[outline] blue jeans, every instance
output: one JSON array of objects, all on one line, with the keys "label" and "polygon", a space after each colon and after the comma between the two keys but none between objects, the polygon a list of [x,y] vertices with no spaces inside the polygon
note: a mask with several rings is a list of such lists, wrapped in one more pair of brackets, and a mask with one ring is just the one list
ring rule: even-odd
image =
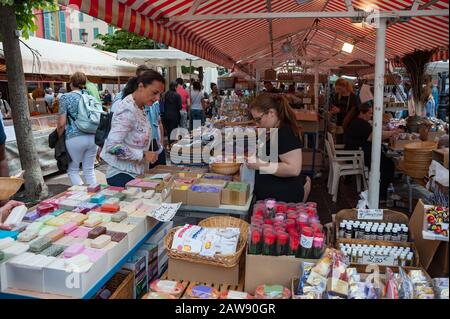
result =
[{"label": "blue jeans", "polygon": [[109,186],[121,187],[125,187],[126,184],[130,181],[134,179],[133,177],[127,174],[121,173],[109,178],[107,178],[107,182]]},{"label": "blue jeans", "polygon": [[201,123],[202,127],[205,123],[205,114],[203,110],[199,110],[193,109],[195,110],[191,110],[190,115],[190,130],[194,129],[193,128],[193,122],[196,121],[201,121]]}]

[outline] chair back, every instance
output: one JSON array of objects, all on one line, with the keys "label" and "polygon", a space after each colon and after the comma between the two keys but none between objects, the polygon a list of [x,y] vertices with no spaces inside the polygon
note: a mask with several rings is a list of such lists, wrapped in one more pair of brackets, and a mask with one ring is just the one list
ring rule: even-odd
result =
[{"label": "chair back", "polygon": [[331,150],[334,157],[335,151],[335,145],[333,135],[329,132],[327,132],[327,139],[330,145]]}]

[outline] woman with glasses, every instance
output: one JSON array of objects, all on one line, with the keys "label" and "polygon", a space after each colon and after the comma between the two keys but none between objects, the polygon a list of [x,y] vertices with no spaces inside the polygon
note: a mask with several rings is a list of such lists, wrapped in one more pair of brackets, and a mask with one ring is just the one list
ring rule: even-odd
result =
[{"label": "woman with glasses", "polygon": [[273,198],[279,201],[290,202],[302,202],[307,200],[311,187],[311,182],[309,178],[305,178],[300,175],[302,166],[302,143],[300,135],[300,129],[297,123],[294,113],[285,97],[280,94],[261,93],[250,106],[251,113],[258,127],[263,128],[268,130],[273,129],[267,137],[264,150],[266,154],[271,154],[270,149],[271,145],[278,145],[278,152],[268,160],[261,153],[256,157],[248,158],[246,162],[247,167],[255,170],[255,194],[256,200],[263,200],[269,198]]}]

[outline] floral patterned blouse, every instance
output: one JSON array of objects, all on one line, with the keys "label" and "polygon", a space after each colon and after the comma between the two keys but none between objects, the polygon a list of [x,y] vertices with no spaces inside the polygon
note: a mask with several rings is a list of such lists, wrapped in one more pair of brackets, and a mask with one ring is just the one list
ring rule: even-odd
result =
[{"label": "floral patterned blouse", "polygon": [[109,178],[120,173],[124,173],[134,177],[144,173],[146,162],[144,156],[144,151],[149,151],[150,141],[150,137],[152,133],[148,120],[143,110],[137,106],[131,94],[121,101],[113,115],[110,132],[105,142],[104,147],[101,153],[102,158],[109,166],[106,177]]}]

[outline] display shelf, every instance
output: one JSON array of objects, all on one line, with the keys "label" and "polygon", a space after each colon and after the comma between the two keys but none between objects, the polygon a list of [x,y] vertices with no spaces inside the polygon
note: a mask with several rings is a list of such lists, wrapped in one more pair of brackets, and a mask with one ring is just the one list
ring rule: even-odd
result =
[{"label": "display shelf", "polygon": [[[133,248],[129,250],[127,254],[115,265],[80,299],[90,299],[112,278],[115,273],[117,273],[130,257],[132,257],[151,236],[156,233],[163,223],[159,221]],[[13,289],[6,289],[5,291],[0,293],[0,298],[9,299],[18,299],[16,298],[27,299],[74,299],[74,298],[67,296],[28,291]]]}]

